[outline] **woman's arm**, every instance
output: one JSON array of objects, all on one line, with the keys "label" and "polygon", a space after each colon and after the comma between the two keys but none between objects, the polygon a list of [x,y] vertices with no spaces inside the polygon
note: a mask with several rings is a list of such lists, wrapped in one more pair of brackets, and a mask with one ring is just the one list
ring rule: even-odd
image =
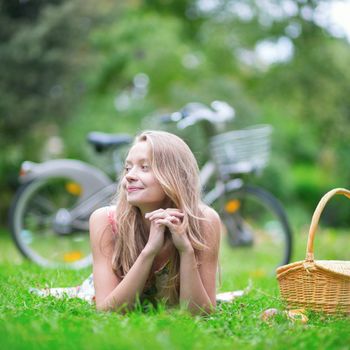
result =
[{"label": "woman's arm", "polygon": [[[90,235],[93,257],[93,272],[96,297],[96,309],[106,311],[119,309],[123,307],[129,308],[134,306],[137,295],[141,295],[152,266],[156,251],[151,249],[149,245],[145,247],[125,277],[121,280],[113,273],[111,260],[113,252],[113,233],[109,223],[107,212],[108,208],[102,208],[97,210],[91,215],[90,222]],[[161,229],[156,230],[158,231],[153,230],[153,236],[157,234],[162,234]]]},{"label": "woman's arm", "polygon": [[197,260],[192,247],[180,252],[180,303],[186,303],[189,310],[193,313],[211,312],[216,307],[216,275],[218,263],[218,255],[220,242],[221,222],[217,213],[212,209],[207,208],[205,212],[205,216],[208,221],[203,221],[201,225],[206,242],[207,248],[199,253]]},{"label": "woman's arm", "polygon": [[213,209],[206,207],[204,214],[206,220],[201,223],[202,233],[206,240],[207,248],[199,253],[196,258],[193,248],[187,236],[186,231],[182,225],[183,214],[178,209],[170,208],[165,210],[161,209],[149,214],[147,218],[152,221],[165,225],[169,228],[172,235],[172,240],[180,255],[180,303],[186,303],[190,311],[194,313],[209,312],[216,306],[216,276],[218,261],[218,254],[220,242],[221,222],[219,216]]}]

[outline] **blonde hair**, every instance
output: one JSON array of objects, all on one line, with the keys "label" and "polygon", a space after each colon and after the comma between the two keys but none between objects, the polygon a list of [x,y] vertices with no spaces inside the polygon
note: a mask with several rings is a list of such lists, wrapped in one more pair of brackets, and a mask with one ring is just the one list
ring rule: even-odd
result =
[{"label": "blonde hair", "polygon": [[[145,131],[136,137],[134,144],[141,142],[147,142],[151,147],[150,164],[153,172],[169,200],[169,207],[177,208],[185,213],[185,220],[183,224],[187,228],[187,234],[196,254],[205,248],[205,239],[201,232],[200,222],[203,218],[200,209],[201,202],[200,193],[199,171],[196,159],[187,144],[181,139],[175,135],[164,131]],[[116,212],[117,234],[115,238],[113,259],[112,264],[114,272],[121,278],[128,272],[147,243],[148,234],[143,224],[141,212],[138,208],[128,203],[126,199],[126,192],[120,180],[116,202]],[[166,287],[161,291],[161,295],[171,304],[177,303],[179,298],[179,274],[180,258],[176,248],[169,260],[169,275]]]}]

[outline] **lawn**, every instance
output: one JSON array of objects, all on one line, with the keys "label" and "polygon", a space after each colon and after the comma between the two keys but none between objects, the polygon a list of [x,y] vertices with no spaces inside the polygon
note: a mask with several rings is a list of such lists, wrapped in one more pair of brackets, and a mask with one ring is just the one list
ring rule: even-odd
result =
[{"label": "lawn", "polygon": [[[222,274],[221,291],[245,288],[249,283],[253,286],[246,295],[232,302],[219,305],[216,312],[208,316],[194,317],[181,310],[166,310],[162,308],[145,312],[139,309],[124,315],[96,312],[93,307],[80,300],[59,300],[52,298],[43,299],[28,293],[28,287],[59,286],[69,286],[78,284],[90,273],[89,269],[81,271],[50,270],[41,268],[23,260],[17,252],[9,238],[7,232],[0,232],[0,329],[1,349],[158,349],[325,349],[350,349],[350,318],[339,315],[331,316],[307,312],[309,320],[306,324],[290,321],[283,312],[284,308],[280,300],[276,279],[273,275],[257,270],[248,272],[243,269],[245,261],[238,263],[234,261],[234,252],[224,248],[221,256]],[[350,236],[345,231],[325,230],[318,234],[315,248],[316,256],[325,259],[343,259],[348,250]],[[303,259],[306,242],[306,234],[297,232],[294,260]],[[282,312],[267,323],[261,319],[262,312],[269,308],[276,308]]]}]

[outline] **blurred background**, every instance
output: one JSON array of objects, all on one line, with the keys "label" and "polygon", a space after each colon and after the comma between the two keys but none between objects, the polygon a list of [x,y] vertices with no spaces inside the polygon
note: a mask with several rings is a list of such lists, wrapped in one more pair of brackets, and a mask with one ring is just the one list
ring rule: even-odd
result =
[{"label": "blurred background", "polygon": [[[224,100],[236,108],[236,118],[232,125],[233,129],[257,123],[271,123],[274,128],[272,158],[269,166],[257,181],[273,192],[287,208],[291,222],[307,222],[321,196],[332,187],[350,187],[350,48],[346,25],[350,10],[349,1],[279,0],[157,0],[153,1],[71,0],[0,0],[0,226],[6,229],[8,208],[18,185],[18,174],[21,162],[27,159],[38,162],[55,158],[78,158],[98,165],[100,161],[86,141],[86,134],[91,130],[134,133],[150,125],[145,118],[174,111],[191,101],[209,103],[214,100]],[[338,205],[329,208],[324,219],[330,225],[346,225],[350,223],[349,207]],[[200,146],[201,138],[190,130],[187,139],[195,149]]]}]

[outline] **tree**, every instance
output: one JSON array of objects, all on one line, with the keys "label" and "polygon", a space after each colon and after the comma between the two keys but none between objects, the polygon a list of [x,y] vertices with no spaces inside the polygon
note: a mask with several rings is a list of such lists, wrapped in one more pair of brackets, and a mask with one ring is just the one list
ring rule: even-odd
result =
[{"label": "tree", "polygon": [[[86,40],[93,18],[92,11],[88,11],[88,2],[76,1],[53,0],[47,1],[20,1],[2,0],[0,4],[0,34],[1,38],[0,51],[0,145],[1,149],[0,168],[0,190],[2,194],[0,209],[6,209],[12,193],[8,188],[15,185],[19,162],[26,158],[37,159],[47,129],[54,122],[62,122],[67,118],[74,102],[81,94],[84,87],[80,76],[88,58],[85,54]],[[0,220],[6,217],[4,213],[0,215]]]}]

